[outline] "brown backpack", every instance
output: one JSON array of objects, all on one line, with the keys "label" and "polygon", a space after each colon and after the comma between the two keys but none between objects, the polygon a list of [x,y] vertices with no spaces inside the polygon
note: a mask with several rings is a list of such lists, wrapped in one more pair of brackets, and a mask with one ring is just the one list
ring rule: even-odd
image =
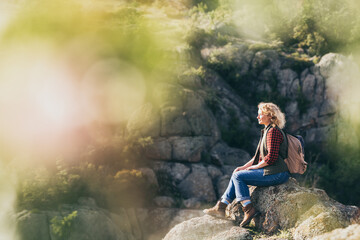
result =
[{"label": "brown backpack", "polygon": [[290,173],[302,174],[306,171],[307,167],[307,162],[305,161],[304,148],[304,142],[302,137],[298,135],[294,136],[290,134],[286,133],[282,130],[281,131],[284,137],[285,136],[286,136],[285,140],[286,140],[288,146],[287,153],[284,159],[285,162],[288,168]]}]

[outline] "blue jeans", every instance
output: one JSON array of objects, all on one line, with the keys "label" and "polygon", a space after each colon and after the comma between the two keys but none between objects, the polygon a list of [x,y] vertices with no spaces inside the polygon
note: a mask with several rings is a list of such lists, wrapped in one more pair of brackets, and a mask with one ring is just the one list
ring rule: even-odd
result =
[{"label": "blue jeans", "polygon": [[264,176],[264,169],[255,169],[251,170],[243,170],[233,173],[228,186],[221,199],[227,200],[230,204],[235,198],[237,201],[250,200],[250,194],[248,185],[257,186],[267,186],[276,185],[284,183],[288,180],[290,175],[289,172],[284,172],[276,174]]}]

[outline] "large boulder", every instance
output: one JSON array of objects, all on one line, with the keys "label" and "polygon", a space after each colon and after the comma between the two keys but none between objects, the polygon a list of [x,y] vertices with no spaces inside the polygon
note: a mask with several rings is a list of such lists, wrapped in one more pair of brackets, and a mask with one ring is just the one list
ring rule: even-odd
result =
[{"label": "large boulder", "polygon": [[208,173],[207,168],[201,165],[197,165],[193,164],[192,171],[178,186],[182,196],[187,199],[194,197],[207,202],[212,202],[217,199],[215,191],[213,185],[212,180]]},{"label": "large boulder", "polygon": [[310,239],[312,240],[356,240],[360,239],[360,225],[358,224],[354,224],[342,229],[336,229],[328,233],[323,234],[321,235]]},{"label": "large boulder", "polygon": [[169,233],[165,236],[164,240],[191,240],[195,239],[200,240],[228,240],[232,239],[243,240],[248,240],[252,238],[248,230],[238,227],[234,226],[233,222],[228,220],[220,219],[205,215],[207,216],[193,218],[187,221],[182,222],[171,229]]},{"label": "large boulder", "polygon": [[233,148],[229,147],[226,143],[222,142],[219,142],[212,148],[210,152],[210,156],[212,157],[213,162],[217,163],[220,165],[232,165],[239,166],[243,165],[248,162],[251,158],[249,154],[245,151],[241,149]]},{"label": "large boulder", "polygon": [[170,160],[172,157],[172,146],[168,139],[166,138],[157,138],[150,144],[146,146],[145,147],[145,154],[149,159],[158,160]]},{"label": "large boulder", "polygon": [[17,214],[16,213],[17,227],[19,234],[20,239],[37,240],[50,240],[49,235],[50,237],[50,230],[48,224],[48,219],[46,214],[40,213],[32,213],[28,211],[23,211]]},{"label": "large boulder", "polygon": [[321,75],[327,78],[331,77],[332,73],[333,74],[334,69],[342,65],[347,61],[346,57],[340,54],[333,53],[329,53],[325,55],[324,55],[321,59],[317,66],[320,70]]},{"label": "large boulder", "polygon": [[172,137],[170,140],[172,144],[172,159],[176,161],[197,162],[201,161],[202,152],[206,150],[209,138],[205,137]]},{"label": "large boulder", "polygon": [[[252,192],[252,200],[257,209],[261,212],[261,216],[255,219],[255,225],[261,230],[270,234],[275,232],[280,229],[292,229],[294,239],[307,239],[333,230],[337,228],[345,227],[352,223],[359,222],[359,208],[352,206],[346,206],[329,198],[323,190],[317,189],[309,189],[298,185],[295,179],[291,178],[288,182],[277,186],[263,187],[256,187]],[[228,215],[235,220],[241,219],[241,207],[233,208]]]},{"label": "large boulder", "polygon": [[146,239],[153,240],[158,240],[163,238],[169,231],[173,227],[180,223],[188,220],[194,218],[200,217],[204,215],[203,211],[197,210],[182,209],[172,208],[156,208],[150,210],[145,214],[141,214],[146,217],[139,221],[142,223],[143,229],[145,233]]},{"label": "large boulder", "polygon": [[146,103],[138,109],[133,113],[128,121],[127,126],[127,131],[132,135],[138,135],[143,137],[147,137],[149,136],[154,137],[158,137],[160,134],[160,114],[158,110],[154,108],[154,106],[150,103]]}]

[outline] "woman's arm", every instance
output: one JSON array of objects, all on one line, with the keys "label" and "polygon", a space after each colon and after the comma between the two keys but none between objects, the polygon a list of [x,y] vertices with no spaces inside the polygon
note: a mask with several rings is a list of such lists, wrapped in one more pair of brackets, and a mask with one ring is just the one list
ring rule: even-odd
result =
[{"label": "woman's arm", "polygon": [[278,129],[274,128],[271,128],[273,129],[270,129],[267,135],[267,142],[268,154],[256,165],[251,166],[246,169],[246,170],[263,168],[264,167],[270,165],[272,165],[278,158],[279,157],[280,145],[283,141],[283,137],[281,133]]},{"label": "woman's arm", "polygon": [[246,168],[246,170],[257,169],[262,168],[269,165],[268,163],[267,163],[263,160],[261,161],[256,165],[253,165]]},{"label": "woman's arm", "polygon": [[233,172],[234,173],[238,171],[247,169],[249,167],[253,164],[254,160],[255,157],[252,158],[252,159],[242,166],[241,167],[237,167]]}]

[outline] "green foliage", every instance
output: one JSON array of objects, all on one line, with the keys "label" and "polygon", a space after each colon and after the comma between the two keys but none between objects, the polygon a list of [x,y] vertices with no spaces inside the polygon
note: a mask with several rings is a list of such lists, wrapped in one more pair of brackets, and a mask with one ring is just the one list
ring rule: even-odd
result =
[{"label": "green foliage", "polygon": [[198,5],[202,6],[205,11],[211,11],[215,9],[219,6],[219,0],[193,0],[193,5],[196,6],[200,6]]},{"label": "green foliage", "polygon": [[249,46],[249,50],[251,50],[255,52],[264,50],[268,50],[275,49],[273,50],[279,49],[282,44],[283,43],[276,41],[272,41],[274,42],[268,43],[260,42],[254,43]]},{"label": "green foliage", "polygon": [[[306,146],[306,160],[309,164],[308,169],[302,180],[307,186],[320,188],[325,190],[329,196],[344,204],[359,205],[360,203],[360,187],[358,183],[360,180],[360,152],[358,136],[360,136],[359,126],[351,124],[350,122],[338,122],[337,125],[332,128],[332,134],[326,146]],[[346,139],[341,139],[339,135],[343,135]]]},{"label": "green foliage", "polygon": [[280,230],[274,234],[270,235],[270,236],[261,232],[251,229],[250,230],[251,234],[253,235],[253,239],[255,240],[266,239],[270,239],[268,240],[275,239],[273,240],[280,239],[293,240],[292,233],[288,230]]},{"label": "green foliage", "polygon": [[245,34],[250,32],[260,38],[273,39],[278,39],[285,43],[286,46],[303,48],[309,56],[320,55],[330,52],[343,50],[347,48],[349,50],[358,43],[360,36],[359,28],[360,20],[360,15],[359,4],[351,0],[342,1],[332,0],[309,0],[299,1],[295,0],[281,1],[271,1],[261,0],[253,1],[243,0],[238,3],[238,8],[235,12],[236,22],[240,30]]},{"label": "green foliage", "polygon": [[51,224],[50,227],[52,232],[57,240],[64,240],[68,239],[70,232],[73,226],[73,223],[77,216],[77,211],[73,211],[73,212],[62,218],[56,216],[50,220]]},{"label": "green foliage", "polygon": [[319,173],[319,177],[320,175],[318,186],[325,189],[328,194],[332,197],[345,204],[360,205],[360,188],[358,183],[360,180],[359,171],[360,173],[360,153],[359,149],[355,149],[342,144],[339,145],[331,147],[327,149],[327,153],[324,154],[324,158],[320,160],[324,163]]},{"label": "green foliage", "polygon": [[285,59],[284,63],[282,65],[282,69],[290,68],[290,69],[295,71],[299,74],[301,74],[302,71],[314,65],[314,62],[312,61],[308,58],[305,57],[307,56],[300,57],[299,58],[297,54],[293,54],[290,56],[286,56]]},{"label": "green foliage", "polygon": [[75,173],[69,173],[67,169],[62,168],[59,164],[55,173],[50,172],[45,168],[38,168],[31,171],[29,170],[22,174],[23,178],[19,183],[17,194],[17,209],[48,209],[56,207],[61,203],[72,203],[76,201],[78,196],[83,194],[85,190],[85,184],[81,180],[79,175]]},{"label": "green foliage", "polygon": [[203,46],[208,45],[224,45],[230,41],[231,41],[232,36],[236,35],[237,32],[232,22],[231,17],[231,12],[226,8],[218,8],[211,11],[207,11],[207,6],[203,4],[199,4],[191,9],[189,12],[190,20],[190,26],[188,30],[185,38],[187,43],[196,51],[200,50]]},{"label": "green foliage", "polygon": [[292,41],[297,43],[298,47],[306,49],[309,55],[321,55],[331,51],[338,51],[349,45],[353,44],[351,39],[355,37],[353,32],[359,22],[359,9],[354,8],[347,2],[341,2],[332,0],[320,1],[307,0],[303,1],[301,11],[292,23],[293,29]]},{"label": "green foliage", "polygon": [[58,162],[57,169],[51,170],[43,168],[27,169],[25,174],[19,183],[17,191],[17,199],[16,206],[18,210],[27,209],[56,209],[62,204],[75,204],[80,197],[93,197],[101,207],[111,208],[114,207],[127,207],[142,206],[150,204],[148,200],[152,198],[156,192],[156,187],[151,185],[140,171],[133,169],[125,169],[117,170],[116,165],[112,165],[103,166],[90,163],[82,163],[77,166],[70,165],[65,166]]}]

